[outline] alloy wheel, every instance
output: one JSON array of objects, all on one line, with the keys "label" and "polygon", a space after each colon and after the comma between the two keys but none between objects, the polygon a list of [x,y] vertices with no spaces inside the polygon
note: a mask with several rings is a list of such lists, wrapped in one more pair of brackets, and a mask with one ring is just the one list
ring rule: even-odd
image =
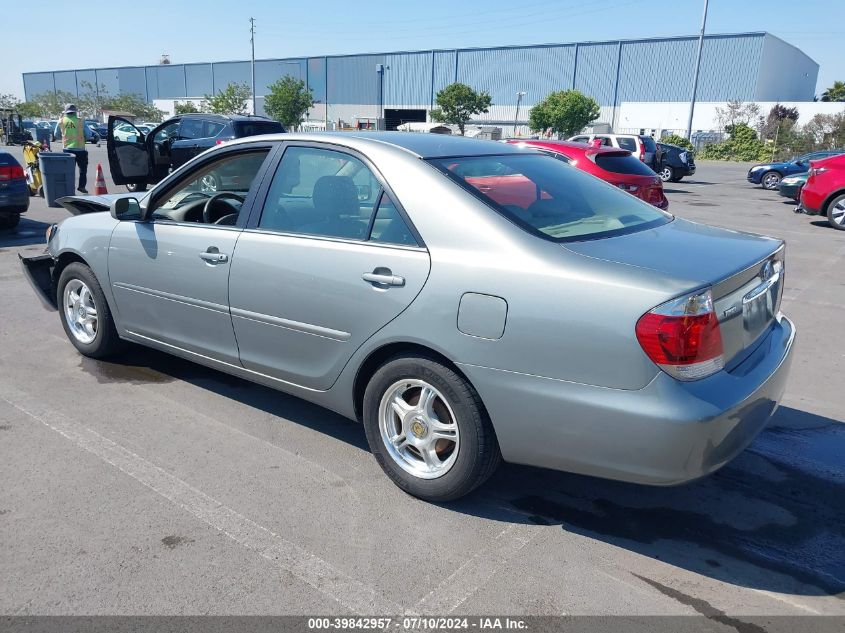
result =
[{"label": "alloy wheel", "polygon": [[94,297],[89,288],[84,282],[78,279],[72,279],[65,285],[63,296],[64,317],[72,334],[77,341],[87,345],[92,343],[97,336],[98,320],[97,308]]},{"label": "alloy wheel", "polygon": [[441,392],[425,381],[416,379],[405,379],[395,383],[386,390],[379,404],[379,426],[382,441],[393,461],[409,474],[422,479],[434,479],[445,475],[456,462],[460,441],[458,425],[451,406]]},{"label": "alloy wheel", "polygon": [[659,173],[660,177],[663,182],[667,182],[671,180],[673,176],[673,171],[670,167],[666,166]]},{"label": "alloy wheel", "polygon": [[829,219],[834,223],[840,227],[845,227],[845,197],[842,197],[831,207]]}]

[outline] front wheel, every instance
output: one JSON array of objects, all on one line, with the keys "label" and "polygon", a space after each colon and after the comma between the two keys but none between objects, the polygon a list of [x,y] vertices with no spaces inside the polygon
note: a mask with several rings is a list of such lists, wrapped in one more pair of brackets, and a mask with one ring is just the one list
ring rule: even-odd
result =
[{"label": "front wheel", "polygon": [[396,485],[409,494],[428,501],[445,502],[464,496],[479,486],[491,476],[502,459],[494,430],[478,394],[470,384],[453,370],[439,362],[425,357],[397,357],[387,362],[374,374],[365,391],[363,412],[365,431],[372,452],[381,467]]},{"label": "front wheel", "polygon": [[133,192],[141,192],[146,191],[147,187],[147,183],[141,183],[139,184],[127,184],[126,187],[128,191]]},{"label": "front wheel", "polygon": [[663,182],[668,182],[672,181],[675,177],[674,170],[671,166],[667,165],[660,170],[659,175]]},{"label": "front wheel", "polygon": [[781,180],[781,176],[778,172],[770,171],[763,175],[761,179],[761,184],[765,190],[774,190],[778,189]]},{"label": "front wheel", "polygon": [[840,230],[845,230],[845,194],[842,194],[831,200],[827,207],[827,215],[830,225],[834,228]]},{"label": "front wheel", "polygon": [[75,261],[62,270],[57,286],[57,299],[63,327],[70,341],[81,354],[96,359],[108,357],[119,351],[122,346],[102,289],[92,270],[84,264]]}]

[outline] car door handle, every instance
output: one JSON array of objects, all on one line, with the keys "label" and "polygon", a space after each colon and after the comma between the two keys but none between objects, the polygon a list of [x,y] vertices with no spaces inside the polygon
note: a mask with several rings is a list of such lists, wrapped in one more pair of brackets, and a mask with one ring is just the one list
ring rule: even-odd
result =
[{"label": "car door handle", "polygon": [[215,252],[211,251],[208,251],[199,253],[199,257],[204,260],[210,263],[224,263],[228,261],[228,256],[224,253]]},{"label": "car door handle", "polygon": [[389,269],[378,268],[372,272],[365,273],[362,275],[362,279],[370,283],[384,286],[403,287],[405,284],[405,279],[400,276],[393,275]]}]

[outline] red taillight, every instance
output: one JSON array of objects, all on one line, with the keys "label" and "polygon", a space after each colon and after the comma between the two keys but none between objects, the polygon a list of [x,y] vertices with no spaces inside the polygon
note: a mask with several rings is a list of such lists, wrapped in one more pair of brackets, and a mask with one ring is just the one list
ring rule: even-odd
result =
[{"label": "red taillight", "polygon": [[724,368],[723,345],[718,320],[714,311],[711,292],[707,290],[703,293],[687,296],[657,307],[641,317],[636,326],[636,336],[646,355],[656,364],[672,376],[681,380],[696,380],[710,375]]},{"label": "red taillight", "polygon": [[644,162],[645,160],[645,149],[643,145],[640,145],[639,152],[639,159]]},{"label": "red taillight", "polygon": [[217,139],[215,144],[218,145],[224,144],[225,142],[225,141],[221,139]]},{"label": "red taillight", "polygon": [[6,181],[25,177],[25,175],[22,167],[18,165],[12,165],[8,166],[0,166],[0,181]]}]

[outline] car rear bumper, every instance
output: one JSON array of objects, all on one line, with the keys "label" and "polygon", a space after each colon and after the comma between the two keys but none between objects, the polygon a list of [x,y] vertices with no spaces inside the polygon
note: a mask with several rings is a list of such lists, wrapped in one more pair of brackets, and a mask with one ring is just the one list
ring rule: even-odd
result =
[{"label": "car rear bumper", "polygon": [[12,183],[0,189],[0,214],[13,213],[25,213],[28,209],[30,201],[29,189],[26,180],[14,180]]},{"label": "car rear bumper", "polygon": [[625,391],[585,385],[469,365],[459,365],[480,394],[491,417],[503,455],[507,461],[644,484],[671,485],[687,482],[719,469],[747,447],[766,425],[782,397],[790,367],[795,328],[790,320],[781,316],[767,337],[739,366],[699,381],[682,383],[661,372],[645,389]]},{"label": "car rear bumper", "polygon": [[18,253],[23,271],[28,281],[41,301],[45,308],[52,311],[57,310],[55,286],[54,287],[52,272],[55,265],[55,261],[51,255],[45,254],[28,257]]}]

